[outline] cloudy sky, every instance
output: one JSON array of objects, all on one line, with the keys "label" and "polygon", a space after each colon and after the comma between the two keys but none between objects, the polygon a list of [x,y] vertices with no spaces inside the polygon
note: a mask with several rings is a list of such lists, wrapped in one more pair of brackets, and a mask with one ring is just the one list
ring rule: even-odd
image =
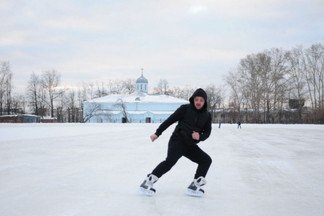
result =
[{"label": "cloudy sky", "polygon": [[55,69],[61,74],[64,85],[76,85],[84,81],[100,81],[109,79],[138,78],[142,67],[152,87],[156,85],[159,79],[168,79],[170,86],[204,86],[210,83],[222,85],[224,75],[248,54],[275,47],[289,49],[298,45],[308,46],[315,43],[324,43],[324,0],[214,0],[197,1],[187,0],[108,0],[104,1],[88,0],[57,0],[53,1],[37,0],[0,0],[0,61],[10,61],[16,89],[24,89],[31,72],[40,73],[45,70]]}]

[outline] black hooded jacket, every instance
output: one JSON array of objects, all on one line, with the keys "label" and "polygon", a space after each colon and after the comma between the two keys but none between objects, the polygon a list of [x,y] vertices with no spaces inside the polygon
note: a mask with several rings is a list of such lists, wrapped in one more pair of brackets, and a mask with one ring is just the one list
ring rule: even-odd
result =
[{"label": "black hooded jacket", "polygon": [[[211,120],[211,116],[207,109],[207,94],[203,89],[199,88],[193,94],[189,99],[190,103],[188,104],[182,105],[160,125],[155,134],[159,137],[165,129],[166,130],[169,126],[178,121],[178,124],[175,129],[174,133],[179,133],[184,140],[186,144],[190,145],[194,145],[200,142],[206,140],[210,136],[211,130],[211,126],[212,122]],[[204,106],[199,110],[195,108],[194,103],[194,97],[199,96],[204,98],[205,102]],[[192,134],[194,131],[200,133],[200,139],[196,140],[192,139]]]}]

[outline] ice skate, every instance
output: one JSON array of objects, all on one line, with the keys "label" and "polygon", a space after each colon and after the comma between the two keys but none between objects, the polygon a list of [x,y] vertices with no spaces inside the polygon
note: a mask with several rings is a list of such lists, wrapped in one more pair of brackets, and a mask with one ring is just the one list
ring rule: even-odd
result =
[{"label": "ice skate", "polygon": [[158,179],[158,177],[152,174],[149,174],[147,177],[140,186],[140,191],[143,195],[152,196],[156,193],[156,191],[153,187],[153,185]]},{"label": "ice skate", "polygon": [[188,186],[186,194],[190,196],[198,197],[202,197],[204,194],[204,190],[200,188],[207,183],[206,182],[206,181],[204,177],[200,177],[198,178],[193,180],[193,182]]}]

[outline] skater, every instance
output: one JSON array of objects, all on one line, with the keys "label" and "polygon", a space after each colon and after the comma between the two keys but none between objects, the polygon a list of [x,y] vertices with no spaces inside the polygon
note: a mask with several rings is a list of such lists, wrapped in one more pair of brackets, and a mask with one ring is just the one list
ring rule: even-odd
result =
[{"label": "skater", "polygon": [[207,94],[203,89],[198,88],[189,99],[190,103],[188,104],[182,105],[167,119],[159,126],[155,133],[150,136],[152,142],[154,142],[169,126],[178,121],[178,124],[172,134],[169,141],[167,155],[166,159],[163,161],[151,172],[140,186],[141,191],[148,195],[153,195],[155,192],[153,185],[159,178],[170,170],[183,155],[192,161],[198,164],[194,179],[187,189],[187,194],[194,196],[202,196],[204,191],[201,187],[206,184],[205,177],[212,162],[212,160],[210,156],[198,147],[198,143],[205,140],[210,136],[211,130],[211,116],[207,109]]},{"label": "skater", "polygon": [[237,122],[238,126],[238,129],[241,129],[241,121],[239,121]]}]

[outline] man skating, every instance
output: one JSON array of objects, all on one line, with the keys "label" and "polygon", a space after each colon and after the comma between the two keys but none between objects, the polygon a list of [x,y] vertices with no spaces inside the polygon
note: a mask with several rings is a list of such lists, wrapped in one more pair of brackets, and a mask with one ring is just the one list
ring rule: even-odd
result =
[{"label": "man skating", "polygon": [[199,148],[197,144],[201,141],[205,140],[210,136],[212,123],[210,114],[207,110],[207,94],[203,89],[198,88],[189,99],[190,103],[181,106],[167,119],[161,124],[154,134],[153,133],[150,137],[153,143],[169,126],[178,121],[178,124],[171,136],[168,145],[168,150],[166,159],[163,161],[151,172],[140,186],[142,192],[148,195],[153,195],[155,192],[153,185],[159,178],[171,169],[183,155],[192,161],[198,164],[194,179],[187,189],[187,194],[194,196],[203,196],[204,190],[200,188],[206,184],[205,177],[212,162],[212,160],[209,155]]},{"label": "man skating", "polygon": [[238,129],[241,129],[241,121],[239,121],[237,122],[238,126]]}]

